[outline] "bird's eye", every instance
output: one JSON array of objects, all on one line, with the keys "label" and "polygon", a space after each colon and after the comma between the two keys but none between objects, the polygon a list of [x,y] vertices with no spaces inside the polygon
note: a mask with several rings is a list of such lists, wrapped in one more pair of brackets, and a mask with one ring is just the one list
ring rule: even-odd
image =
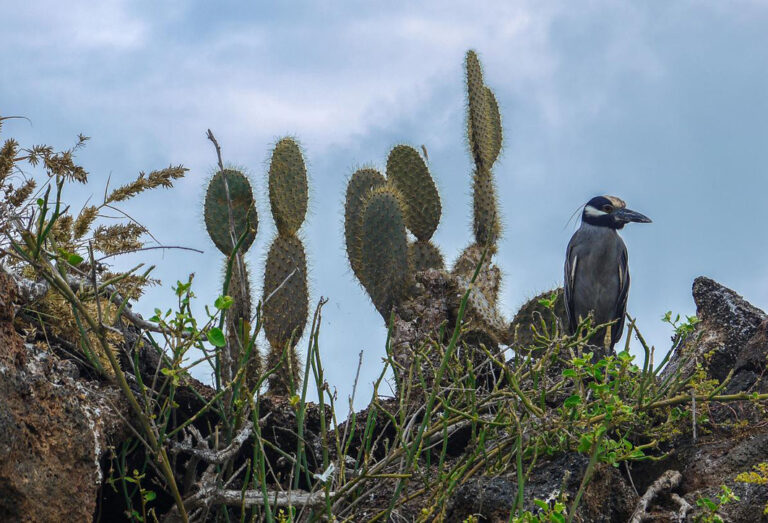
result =
[{"label": "bird's eye", "polygon": [[613,206],[607,204],[603,206],[602,209],[604,212],[609,213],[613,211]]}]

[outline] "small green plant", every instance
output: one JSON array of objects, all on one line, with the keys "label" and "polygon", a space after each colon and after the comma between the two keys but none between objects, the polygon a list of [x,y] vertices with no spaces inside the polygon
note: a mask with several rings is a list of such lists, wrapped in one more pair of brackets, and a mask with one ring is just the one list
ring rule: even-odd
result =
[{"label": "small green plant", "polygon": [[731,489],[725,485],[721,485],[721,492],[715,500],[705,497],[697,498],[696,505],[704,510],[704,513],[697,516],[695,521],[699,523],[723,523],[723,519],[718,513],[720,508],[727,504],[735,501],[739,501],[739,497],[733,493]]},{"label": "small green plant", "polygon": [[565,523],[568,514],[565,503],[559,501],[555,501],[548,503],[539,499],[534,499],[533,503],[538,509],[535,513],[531,511],[525,511],[517,515],[513,515],[510,519],[510,523]]},{"label": "small green plant", "polygon": [[673,311],[669,311],[662,317],[662,321],[672,326],[677,336],[682,337],[686,337],[693,333],[696,325],[701,321],[697,316],[686,316],[682,319],[680,314],[676,314],[674,319],[672,319]]}]

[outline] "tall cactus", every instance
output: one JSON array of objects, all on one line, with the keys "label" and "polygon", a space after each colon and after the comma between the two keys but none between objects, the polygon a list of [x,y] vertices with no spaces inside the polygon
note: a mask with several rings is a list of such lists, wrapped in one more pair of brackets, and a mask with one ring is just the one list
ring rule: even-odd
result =
[{"label": "tall cactus", "polygon": [[296,234],[304,221],[308,203],[308,184],[305,165],[299,146],[292,138],[283,138],[276,145],[273,151],[269,171],[269,189],[271,209],[278,232],[269,250],[266,263],[262,307],[264,331],[271,347],[266,361],[269,368],[275,367],[286,353],[286,357],[281,368],[269,377],[269,389],[272,394],[288,396],[294,394],[300,383],[300,371],[296,346],[306,324],[308,316],[308,293],[306,259],[303,244]]},{"label": "tall cactus", "polygon": [[469,288],[469,282],[487,249],[487,254],[476,280],[470,291],[468,306],[468,316],[484,330],[499,340],[507,340],[508,334],[503,321],[496,308],[502,272],[491,262],[491,256],[495,253],[501,232],[499,212],[494,179],[492,169],[501,151],[503,139],[500,113],[494,93],[484,82],[481,64],[474,50],[468,50],[465,61],[467,93],[467,138],[475,167],[473,171],[473,229],[475,241],[464,250],[454,264],[452,272],[461,287]]},{"label": "tall cactus", "polygon": [[[226,312],[227,356],[221,370],[223,379],[227,382],[231,380],[240,360],[251,316],[251,290],[244,254],[251,246],[255,238],[258,225],[258,218],[251,187],[246,177],[242,172],[231,169],[225,169],[217,172],[209,182],[204,205],[204,219],[208,233],[217,248],[229,259],[240,241],[239,247],[234,257],[228,290],[228,294],[234,299],[232,305]],[[246,379],[252,385],[260,372],[261,364],[259,353],[254,346],[249,358]]]},{"label": "tall cactus", "polygon": [[[386,178],[373,168],[361,169],[354,173],[348,182],[345,205],[345,234],[347,253],[352,270],[387,323],[394,309],[395,321],[391,335],[397,373],[418,361],[430,387],[430,372],[441,365],[439,351],[428,352],[424,358],[423,343],[427,338],[434,343],[436,333],[444,332],[445,324],[456,320],[463,294],[469,293],[462,328],[472,334],[466,338],[476,348],[466,353],[477,364],[486,361],[486,353],[479,345],[509,343],[511,338],[508,325],[497,309],[501,272],[491,261],[500,235],[500,220],[492,169],[500,154],[503,142],[500,112],[494,93],[485,85],[480,63],[474,51],[468,51],[465,62],[468,100],[467,137],[473,163],[473,225],[474,241],[462,252],[451,271],[445,270],[443,256],[431,240],[441,217],[441,205],[437,187],[428,170],[425,148],[423,158],[416,149],[406,145],[396,145],[387,156]],[[477,279],[472,280],[478,266]]]},{"label": "tall cactus", "polygon": [[[375,306],[387,322],[392,307],[407,296],[413,273],[431,268],[443,268],[443,258],[436,246],[429,241],[439,223],[441,210],[439,194],[425,162],[415,149],[406,145],[397,145],[388,155],[386,180],[376,169],[367,168],[356,171],[348,182],[345,205],[345,234],[347,253],[353,271],[368,293]],[[417,238],[415,242],[409,242],[406,228]]]},{"label": "tall cactus", "polygon": [[482,70],[477,54],[471,50],[467,52],[465,63],[468,105],[467,118],[467,130],[469,146],[475,165],[473,176],[473,228],[476,242],[480,245],[489,247],[494,250],[500,234],[500,222],[492,168],[500,152],[502,145],[502,133],[501,120],[496,99],[492,91],[484,84]]}]

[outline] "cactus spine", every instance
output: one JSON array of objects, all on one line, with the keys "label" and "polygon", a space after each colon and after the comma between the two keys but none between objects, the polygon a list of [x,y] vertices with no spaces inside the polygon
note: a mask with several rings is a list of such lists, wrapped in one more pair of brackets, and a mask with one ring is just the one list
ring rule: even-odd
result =
[{"label": "cactus spine", "polygon": [[282,138],[274,148],[269,169],[269,188],[271,209],[278,232],[269,250],[266,263],[262,307],[264,331],[271,346],[266,363],[272,369],[286,356],[281,368],[269,377],[269,389],[272,394],[289,396],[295,393],[300,383],[299,364],[296,347],[307,321],[308,313],[308,291],[306,261],[303,244],[296,235],[304,220],[308,203],[308,184],[305,165],[298,144],[291,138]]},{"label": "cactus spine", "polygon": [[[439,223],[441,210],[439,194],[425,162],[415,149],[406,145],[397,145],[388,155],[386,180],[377,170],[368,168],[356,171],[348,182],[345,204],[345,235],[348,258],[354,273],[366,290],[378,311],[387,322],[393,305],[399,303],[407,296],[413,273],[431,268],[443,268],[443,258],[436,246],[429,241]],[[409,243],[407,229],[418,239]]]},{"label": "cactus spine", "polygon": [[[217,171],[209,183],[204,204],[204,219],[208,233],[215,245],[227,258],[227,264],[234,253],[230,278],[227,292],[233,299],[232,305],[225,313],[225,321],[227,336],[226,353],[221,370],[225,383],[231,380],[240,361],[249,329],[251,314],[251,297],[250,284],[244,254],[250,247],[254,241],[258,225],[258,219],[251,186],[243,172],[231,169]],[[254,346],[249,359],[246,379],[250,386],[255,382],[262,367],[258,351]],[[233,252],[239,241],[241,242],[236,253]]]}]

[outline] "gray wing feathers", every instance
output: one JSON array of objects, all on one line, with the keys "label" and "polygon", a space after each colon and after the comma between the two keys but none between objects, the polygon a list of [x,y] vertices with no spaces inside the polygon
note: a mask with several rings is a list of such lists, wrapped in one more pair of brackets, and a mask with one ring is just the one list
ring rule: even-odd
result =
[{"label": "gray wing feathers", "polygon": [[619,259],[619,292],[616,305],[615,317],[619,319],[612,329],[612,343],[615,344],[621,337],[623,332],[630,279],[628,268],[628,256],[626,248],[623,244]]},{"label": "gray wing feathers", "polygon": [[564,296],[567,315],[569,323],[569,330],[573,333],[577,327],[578,319],[576,316],[574,308],[573,291],[575,283],[575,278],[578,261],[578,256],[574,255],[572,245],[569,244],[566,255],[566,260],[564,270]]}]

